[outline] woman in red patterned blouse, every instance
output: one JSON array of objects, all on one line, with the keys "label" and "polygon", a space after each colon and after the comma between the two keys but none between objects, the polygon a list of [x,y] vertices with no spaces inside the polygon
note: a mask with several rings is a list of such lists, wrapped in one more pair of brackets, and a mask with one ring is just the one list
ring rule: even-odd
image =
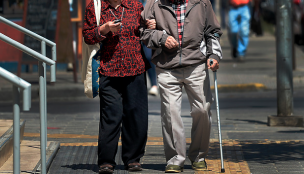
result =
[{"label": "woman in red patterned blouse", "polygon": [[[147,90],[145,72],[150,66],[143,56],[140,42],[139,31],[141,17],[140,15],[143,9],[142,4],[137,0],[101,0],[101,7],[100,24],[98,27],[96,21],[94,4],[92,0],[86,8],[83,30],[83,36],[86,43],[91,44],[102,43],[100,65],[100,85],[99,89],[100,103],[100,117],[98,147],[98,157],[99,173],[113,173],[116,164],[115,157],[117,150],[120,133],[121,131],[122,151],[122,159],[127,170],[132,171],[138,171],[143,169],[139,163],[140,159],[144,154],[147,137],[148,116],[147,97]],[[151,20],[145,24],[155,28],[155,21]],[[113,21],[120,20],[116,23]]]}]

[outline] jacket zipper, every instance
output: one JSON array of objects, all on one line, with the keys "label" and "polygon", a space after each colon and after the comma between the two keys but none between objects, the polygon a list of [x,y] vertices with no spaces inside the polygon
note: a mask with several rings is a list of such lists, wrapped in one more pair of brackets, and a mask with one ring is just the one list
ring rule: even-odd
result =
[{"label": "jacket zipper", "polygon": [[[185,24],[184,23],[183,28],[182,39],[180,47],[180,59],[179,64],[181,67],[182,63],[181,65],[182,53],[182,49],[183,37]],[[159,7],[162,7],[168,9],[175,17],[175,18],[177,22],[177,17],[175,13],[176,12],[172,12],[171,9],[170,10],[167,6],[159,4]],[[190,11],[198,4],[201,2],[198,2],[196,3],[190,8],[188,12],[186,12],[185,17],[184,21],[185,20]],[[178,30],[178,26],[177,29],[177,34],[179,35]],[[180,45],[179,37],[178,38],[178,42]]]},{"label": "jacket zipper", "polygon": [[181,65],[182,54],[182,51],[183,37],[184,32],[185,28],[185,20],[190,11],[198,4],[201,2],[198,2],[196,3],[190,8],[188,12],[186,12],[184,22],[182,36],[182,41],[180,47],[180,60],[179,64],[181,67],[182,63]]}]

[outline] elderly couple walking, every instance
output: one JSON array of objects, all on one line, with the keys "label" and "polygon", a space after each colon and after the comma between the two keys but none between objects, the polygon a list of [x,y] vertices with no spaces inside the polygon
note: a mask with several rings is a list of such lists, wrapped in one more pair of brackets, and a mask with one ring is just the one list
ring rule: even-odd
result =
[{"label": "elderly couple walking", "polygon": [[[93,0],[86,8],[83,30],[83,34],[86,44],[93,44],[102,42],[100,53],[101,58],[99,71],[100,77],[99,95],[100,99],[100,117],[98,147],[98,157],[99,173],[113,173],[115,166],[115,156],[117,151],[119,138],[121,135],[122,147],[122,160],[127,170],[132,171],[141,171],[140,158],[144,155],[147,138],[148,116],[148,105],[145,72],[150,66],[143,53],[141,42],[153,50],[152,62],[156,65],[156,69],[161,101],[161,118],[164,147],[167,164],[164,172],[171,173],[178,173],[183,171],[183,167],[187,156],[186,151],[186,140],[183,122],[181,118],[181,99],[183,86],[187,93],[191,107],[191,116],[193,120],[191,132],[191,144],[188,151],[188,157],[191,161],[194,170],[207,170],[206,158],[209,146],[211,123],[211,116],[210,107],[213,99],[210,87],[208,69],[215,70],[219,68],[219,61],[222,57],[219,39],[221,35],[220,26],[213,11],[209,0],[147,0],[144,10],[142,4],[136,0],[101,0],[100,26],[97,26],[95,17],[94,4]],[[114,20],[121,20],[115,24]],[[209,63],[212,58],[214,64]]]}]

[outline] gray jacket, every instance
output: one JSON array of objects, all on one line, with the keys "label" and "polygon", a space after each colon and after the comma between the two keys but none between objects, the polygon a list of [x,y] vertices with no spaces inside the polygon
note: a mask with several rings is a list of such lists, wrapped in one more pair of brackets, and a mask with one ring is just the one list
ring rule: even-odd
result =
[{"label": "gray jacket", "polygon": [[[213,58],[219,61],[222,57],[222,53],[219,41],[219,39],[222,34],[219,23],[212,9],[212,6],[209,0],[188,0],[188,6],[187,4],[184,24],[184,28],[181,47],[171,49],[165,48],[165,42],[168,36],[172,36],[179,42],[177,22],[176,16],[169,0],[148,0],[144,10],[141,14],[142,18],[141,39],[144,44],[149,48],[155,50],[151,60],[158,68],[169,69],[182,67],[194,64],[203,63],[209,58]],[[145,19],[156,19],[156,29],[154,30],[144,28]]]}]

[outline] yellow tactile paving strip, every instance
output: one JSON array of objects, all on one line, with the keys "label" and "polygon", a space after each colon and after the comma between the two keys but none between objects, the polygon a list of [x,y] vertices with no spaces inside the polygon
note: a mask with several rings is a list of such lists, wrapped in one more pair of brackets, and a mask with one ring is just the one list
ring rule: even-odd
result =
[{"label": "yellow tactile paving strip", "polygon": [[[243,84],[227,85],[218,85],[218,90],[228,90],[232,91],[231,90],[235,91],[240,90],[246,90],[250,89],[255,90],[266,89],[266,86],[264,84],[258,83],[249,83],[247,84]],[[214,86],[211,86],[211,90],[215,89],[214,88]]]},{"label": "yellow tactile paving strip", "polygon": [[[87,135],[71,134],[47,134],[48,138],[81,138],[92,139],[96,139],[99,137],[96,135]],[[24,133],[24,137],[40,137],[40,133]]]}]

